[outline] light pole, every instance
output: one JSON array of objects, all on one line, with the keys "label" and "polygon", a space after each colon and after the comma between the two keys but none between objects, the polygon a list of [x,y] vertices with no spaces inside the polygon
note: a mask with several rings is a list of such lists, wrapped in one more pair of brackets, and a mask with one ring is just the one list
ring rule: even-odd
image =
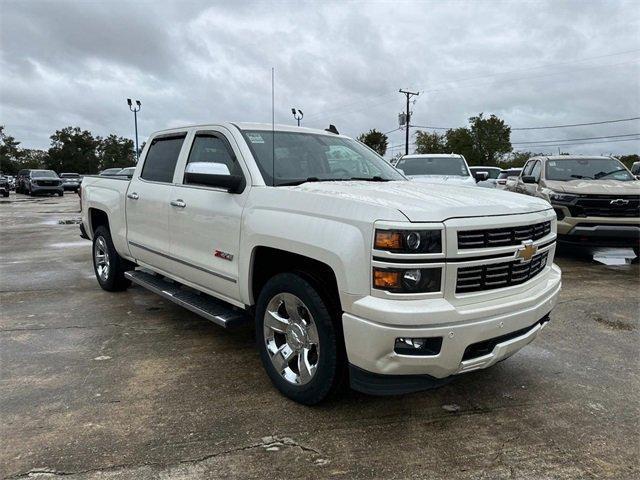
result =
[{"label": "light pole", "polygon": [[135,106],[130,98],[127,98],[127,102],[130,109],[134,114],[135,134],[135,142],[136,164],[139,159],[138,140],[137,117],[137,113],[141,108],[141,103],[139,100],[135,100]]},{"label": "light pole", "polygon": [[300,126],[300,123],[303,117],[303,113],[302,111],[298,109],[296,114],[296,110],[295,108],[291,108],[291,111],[294,117],[297,121],[297,125]]}]

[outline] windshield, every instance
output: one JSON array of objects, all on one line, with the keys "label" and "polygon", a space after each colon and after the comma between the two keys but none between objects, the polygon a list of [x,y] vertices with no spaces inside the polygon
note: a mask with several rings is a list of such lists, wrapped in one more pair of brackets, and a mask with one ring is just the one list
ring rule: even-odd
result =
[{"label": "windshield", "polygon": [[428,157],[406,158],[400,159],[396,166],[400,169],[407,175],[411,176],[428,175],[441,175],[464,176],[470,176],[463,158],[456,156],[450,157]]},{"label": "windshield", "polygon": [[[310,181],[351,180],[366,180],[379,181],[404,180],[404,177],[378,155],[360,143],[348,138],[330,135],[278,131],[274,132],[261,130],[243,130],[242,133],[257,163],[266,185],[295,185]],[[272,142],[275,137],[275,150]]]},{"label": "windshield", "polygon": [[31,173],[31,177],[34,178],[58,178],[57,174],[54,171],[50,170],[33,170]]},{"label": "windshield", "polygon": [[581,179],[630,181],[635,179],[625,167],[618,160],[611,158],[568,158],[570,159],[552,160],[546,162],[546,180],[567,181]]}]

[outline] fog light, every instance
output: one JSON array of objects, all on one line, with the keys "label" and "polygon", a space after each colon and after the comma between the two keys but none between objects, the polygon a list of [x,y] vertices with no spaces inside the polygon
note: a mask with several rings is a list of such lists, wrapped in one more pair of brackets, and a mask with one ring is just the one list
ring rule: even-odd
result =
[{"label": "fog light", "polygon": [[400,337],[395,340],[394,352],[403,355],[428,356],[434,356],[439,354],[441,349],[443,339],[442,337],[410,338]]}]

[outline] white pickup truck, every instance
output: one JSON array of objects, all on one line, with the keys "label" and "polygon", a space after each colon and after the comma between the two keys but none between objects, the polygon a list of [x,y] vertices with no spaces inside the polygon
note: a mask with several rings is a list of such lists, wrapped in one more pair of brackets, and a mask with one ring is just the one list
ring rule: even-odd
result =
[{"label": "white pickup truck", "polygon": [[556,216],[550,205],[542,199],[502,191],[411,182],[369,148],[335,132],[292,127],[231,123],[177,128],[152,134],[131,179],[86,176],[81,187],[82,234],[93,241],[93,260],[98,283],[107,291],[125,290],[132,281],[225,327],[254,321],[261,360],[274,385],[286,396],[305,404],[317,404],[347,380],[353,389],[372,394],[405,393],[441,385],[457,374],[487,367],[512,355],[535,338],[548,321],[561,287],[561,271],[553,263],[556,241]]}]

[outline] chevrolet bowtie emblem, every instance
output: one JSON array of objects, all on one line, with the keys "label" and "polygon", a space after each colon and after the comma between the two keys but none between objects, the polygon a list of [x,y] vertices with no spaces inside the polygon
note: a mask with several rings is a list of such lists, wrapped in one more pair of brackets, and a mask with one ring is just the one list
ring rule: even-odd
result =
[{"label": "chevrolet bowtie emblem", "polygon": [[523,241],[521,246],[516,252],[516,258],[526,262],[530,261],[537,252],[538,247],[533,244],[532,240]]},{"label": "chevrolet bowtie emblem", "polygon": [[619,206],[627,205],[629,202],[628,200],[624,199],[616,199],[610,201],[610,205]]}]

